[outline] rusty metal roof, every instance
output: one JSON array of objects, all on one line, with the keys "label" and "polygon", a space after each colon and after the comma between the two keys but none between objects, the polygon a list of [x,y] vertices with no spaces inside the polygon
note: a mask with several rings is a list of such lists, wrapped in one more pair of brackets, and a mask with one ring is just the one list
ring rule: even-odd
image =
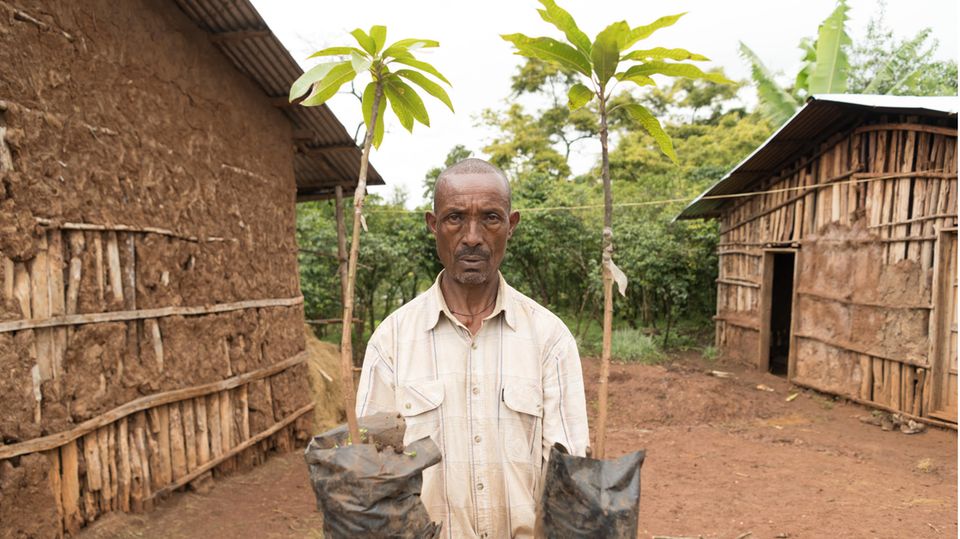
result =
[{"label": "rusty metal roof", "polygon": [[[336,186],[341,184],[348,195],[356,187],[361,158],[361,150],[327,106],[304,107],[287,103],[290,85],[304,72],[248,0],[174,0],[180,9],[202,29],[210,34],[210,39],[238,69],[250,77],[288,118],[293,128],[294,166],[297,185],[297,202],[332,198]],[[371,165],[368,170],[368,185],[382,185],[385,181]]]},{"label": "rusty metal roof", "polygon": [[752,186],[761,180],[779,173],[783,168],[803,154],[816,148],[825,138],[859,124],[868,116],[880,114],[909,114],[921,116],[950,117],[956,119],[960,98],[952,96],[921,97],[907,96],[825,94],[812,96],[803,107],[760,146],[716,183],[691,202],[675,219],[690,219],[719,217],[721,207],[732,199],[726,198],[710,198],[749,192]]}]

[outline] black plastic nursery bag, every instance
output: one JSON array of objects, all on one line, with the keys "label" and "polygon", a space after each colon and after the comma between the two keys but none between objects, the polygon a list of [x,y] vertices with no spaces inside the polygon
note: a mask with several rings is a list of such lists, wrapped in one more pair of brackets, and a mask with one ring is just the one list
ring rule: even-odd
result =
[{"label": "black plastic nursery bag", "polygon": [[640,491],[640,473],[645,454],[642,450],[631,453],[615,460],[607,461],[569,455],[561,444],[555,444],[551,450],[540,510],[540,530],[546,538],[633,538],[637,537]]},{"label": "black plastic nursery bag", "polygon": [[324,535],[331,538],[388,538],[431,539],[439,536],[440,525],[431,521],[420,499],[423,470],[441,461],[440,448],[428,437],[414,442],[402,449],[404,422],[394,414],[377,414],[359,419],[362,443],[347,445],[349,434],[344,425],[314,437],[304,453],[318,507],[324,514]]}]

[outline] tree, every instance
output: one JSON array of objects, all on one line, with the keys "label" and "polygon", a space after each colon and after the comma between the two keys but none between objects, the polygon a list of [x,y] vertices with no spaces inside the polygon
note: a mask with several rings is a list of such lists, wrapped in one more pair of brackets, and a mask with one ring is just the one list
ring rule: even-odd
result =
[{"label": "tree", "polygon": [[923,29],[912,39],[896,40],[891,31],[883,25],[883,12],[869,23],[867,37],[864,43],[854,47],[846,29],[848,7],[845,0],[839,0],[835,9],[819,27],[816,40],[805,38],[798,44],[803,53],[803,65],[790,88],[786,88],[777,83],[772,72],[763,64],[758,55],[745,44],[740,42],[740,54],[751,67],[751,75],[756,86],[760,103],[758,110],[776,126],[783,125],[803,104],[813,94],[853,93],[908,95],[955,95],[957,91],[957,65],[955,61],[946,62],[930,61],[930,57],[937,47],[937,41],[930,42],[930,29]]},{"label": "tree", "polygon": [[[362,113],[366,127],[358,181],[354,197],[354,214],[350,252],[347,267],[347,282],[344,290],[341,345],[341,371],[349,429],[352,441],[360,441],[355,408],[355,395],[353,390],[352,325],[360,232],[360,227],[366,228],[363,209],[368,166],[371,147],[379,147],[384,136],[383,119],[387,102],[403,127],[412,132],[415,122],[429,126],[429,117],[421,97],[405,80],[418,86],[453,110],[449,97],[441,85],[424,74],[428,74],[443,82],[450,84],[433,66],[416,58],[413,52],[421,48],[438,46],[439,42],[422,39],[404,39],[385,47],[387,31],[386,26],[373,26],[368,33],[359,28],[350,32],[360,47],[329,47],[316,52],[309,57],[349,57],[349,59],[322,63],[307,71],[292,84],[289,98],[292,102],[309,93],[299,104],[306,106],[319,106],[336,94],[342,86],[365,72],[372,80],[366,86],[361,99]],[[391,70],[394,64],[415,68]]]},{"label": "tree", "polygon": [[[679,48],[668,49],[663,47],[630,50],[637,42],[646,38],[659,29],[674,24],[683,14],[663,17],[647,26],[630,27],[626,21],[615,22],[600,32],[592,42],[579,28],[572,16],[551,0],[539,0],[545,9],[537,10],[543,20],[553,25],[564,34],[567,43],[548,37],[531,38],[522,34],[501,35],[504,39],[512,43],[520,55],[545,61],[577,73],[583,82],[574,83],[567,92],[569,109],[574,111],[597,99],[601,148],[601,172],[604,190],[604,219],[602,261],[604,299],[603,350],[601,358],[601,382],[596,453],[602,459],[604,455],[606,411],[613,310],[612,288],[614,280],[618,281],[621,293],[625,293],[626,277],[613,261],[613,207],[608,155],[608,106],[616,81],[644,86],[656,86],[653,75],[677,76],[727,82],[723,76],[703,72],[697,67],[684,61],[702,61],[708,58]],[[676,163],[677,158],[671,141],[657,119],[648,109],[638,104],[623,104],[623,108],[646,131],[653,137],[661,151]]]}]

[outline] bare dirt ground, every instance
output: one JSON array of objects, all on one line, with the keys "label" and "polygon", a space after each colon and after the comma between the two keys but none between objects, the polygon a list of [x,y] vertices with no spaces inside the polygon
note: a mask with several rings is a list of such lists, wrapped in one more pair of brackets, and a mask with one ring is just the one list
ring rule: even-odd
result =
[{"label": "bare dirt ground", "polygon": [[[736,367],[707,364],[690,354],[665,366],[613,365],[611,376],[610,456],[618,456],[642,447],[648,451],[642,474],[641,537],[768,538],[872,537],[893,538],[957,537],[957,433],[933,428],[911,436],[862,423],[857,417],[871,414],[868,409],[795,388],[779,377]],[[273,459],[260,468],[216,482],[210,492],[179,494],[147,515],[110,515],[80,535],[85,538],[137,538],[320,537],[320,522],[301,455],[296,452]],[[589,404],[595,409],[597,360],[584,360]],[[704,373],[712,368],[732,372],[734,378],[717,378]],[[794,392],[800,395],[788,403],[785,399]],[[774,391],[756,389],[761,383]]]}]

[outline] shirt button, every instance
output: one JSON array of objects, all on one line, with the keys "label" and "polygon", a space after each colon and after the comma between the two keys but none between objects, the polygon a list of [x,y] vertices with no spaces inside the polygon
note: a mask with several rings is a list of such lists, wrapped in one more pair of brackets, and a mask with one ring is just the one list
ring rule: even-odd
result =
[{"label": "shirt button", "polygon": [[472,393],[475,395],[479,395],[480,391],[478,386],[477,388],[476,386],[472,388]]},{"label": "shirt button", "polygon": [[409,410],[410,408],[411,410],[411,403],[405,403],[404,407]]},{"label": "shirt button", "polygon": [[471,345],[472,349],[476,350],[478,346],[477,342],[473,342]]},{"label": "shirt button", "polygon": [[474,437],[475,444],[476,443],[480,443],[482,439],[481,436],[478,435]]},{"label": "shirt button", "polygon": [[477,489],[482,491],[484,487],[485,486],[481,483],[478,483],[477,488]]}]

